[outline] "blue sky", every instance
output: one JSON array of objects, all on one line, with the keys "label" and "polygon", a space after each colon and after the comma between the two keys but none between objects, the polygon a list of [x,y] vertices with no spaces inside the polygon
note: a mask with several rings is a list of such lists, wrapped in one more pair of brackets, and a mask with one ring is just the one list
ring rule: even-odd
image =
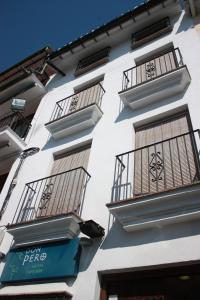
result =
[{"label": "blue sky", "polygon": [[34,52],[48,45],[55,49],[62,47],[70,41],[75,39],[102,24],[109,21],[144,1],[140,0],[0,0],[0,35],[1,41],[0,54],[0,72],[3,71]]}]

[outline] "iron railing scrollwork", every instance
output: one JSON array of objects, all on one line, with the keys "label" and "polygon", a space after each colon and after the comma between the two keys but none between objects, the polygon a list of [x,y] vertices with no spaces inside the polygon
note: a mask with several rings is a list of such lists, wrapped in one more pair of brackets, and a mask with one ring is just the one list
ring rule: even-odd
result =
[{"label": "iron railing scrollwork", "polygon": [[81,215],[84,200],[85,192],[90,175],[83,167],[79,167],[73,169],[30,182],[26,184],[22,195],[19,203],[16,210],[13,220],[13,224],[30,221],[36,220],[45,217],[50,217],[67,213],[71,212],[75,212],[76,214]]},{"label": "iron railing scrollwork", "polygon": [[170,190],[179,187],[193,184],[200,180],[200,160],[199,156],[200,150],[200,130],[195,130],[177,136],[154,143],[116,156],[116,160],[112,198],[112,202],[123,200]]},{"label": "iron railing scrollwork", "polygon": [[50,119],[50,122],[52,122],[67,115],[80,110],[84,108],[93,104],[95,104],[99,106],[97,107],[101,107],[102,98],[105,92],[104,88],[103,88],[101,83],[99,82],[99,83],[95,84],[76,93],[57,102],[54,109]]},{"label": "iron railing scrollwork", "polygon": [[123,74],[122,87],[122,91],[132,88],[145,83],[154,79],[158,78],[174,71],[184,66],[183,59],[180,51],[179,48],[175,48],[153,56],[146,61],[139,63],[135,66],[124,71]]}]

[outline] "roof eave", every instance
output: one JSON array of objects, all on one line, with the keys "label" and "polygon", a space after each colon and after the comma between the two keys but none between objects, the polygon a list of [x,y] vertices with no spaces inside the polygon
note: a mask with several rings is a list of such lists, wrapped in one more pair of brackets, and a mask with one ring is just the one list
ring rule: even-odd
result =
[{"label": "roof eave", "polygon": [[[143,3],[143,4],[128,12],[103,25],[95,30],[90,32],[87,34],[79,38],[63,47],[58,50],[55,51],[48,56],[50,60],[55,58],[61,55],[66,52],[71,51],[76,47],[87,41],[95,38],[99,35],[106,32],[123,23],[149,10],[161,4],[164,8],[164,2],[166,2],[166,0],[150,0],[146,3]],[[179,0],[174,0],[175,3]]]}]

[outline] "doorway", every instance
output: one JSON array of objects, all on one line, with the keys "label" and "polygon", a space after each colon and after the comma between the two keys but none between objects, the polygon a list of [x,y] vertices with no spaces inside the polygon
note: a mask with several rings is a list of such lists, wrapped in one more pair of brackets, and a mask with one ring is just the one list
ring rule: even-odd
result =
[{"label": "doorway", "polygon": [[200,299],[200,291],[199,287],[200,283],[200,262],[196,262],[196,264],[186,265],[185,266],[180,264],[180,266],[175,264],[168,267],[167,266],[150,268],[146,270],[141,270],[133,272],[127,272],[108,274],[102,275],[101,287],[102,285],[100,300],[171,300],[193,300]]}]

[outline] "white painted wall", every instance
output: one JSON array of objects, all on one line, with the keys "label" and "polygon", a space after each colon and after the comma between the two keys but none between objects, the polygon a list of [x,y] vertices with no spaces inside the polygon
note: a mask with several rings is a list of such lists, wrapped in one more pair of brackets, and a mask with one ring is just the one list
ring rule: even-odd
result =
[{"label": "white painted wall", "polygon": [[[152,120],[164,114],[169,114],[186,105],[188,106],[194,130],[200,127],[199,109],[200,93],[200,61],[199,57],[200,41],[197,31],[192,28],[192,21],[182,13],[179,18],[174,20],[175,24],[172,33],[154,41],[134,51],[130,50],[130,39],[110,50],[110,62],[89,73],[74,79],[71,75],[73,70],[69,70],[66,77],[55,80],[49,85],[49,90],[42,100],[34,118],[34,125],[28,147],[34,146],[41,149],[39,153],[26,159],[20,172],[18,182],[13,192],[6,211],[1,221],[1,226],[11,221],[25,184],[26,183],[49,175],[53,161],[53,154],[80,144],[86,141],[92,140],[92,145],[88,168],[91,178],[87,188],[82,216],[84,220],[93,219],[106,229],[105,239],[94,241],[92,246],[84,247],[82,252],[79,275],[75,281],[68,283],[67,290],[73,293],[73,300],[91,299],[96,300],[99,296],[99,281],[97,272],[122,269],[133,269],[138,267],[196,260],[200,259],[200,222],[194,222],[132,233],[125,232],[119,224],[111,218],[105,204],[110,202],[114,173],[115,155],[133,149],[134,143],[134,133],[133,126],[146,120]],[[123,107],[118,94],[121,89],[123,71],[133,66],[135,59],[168,43],[172,41],[175,47],[179,47],[192,79],[191,83],[186,91],[182,94],[136,111]],[[72,94],[74,88],[104,74],[103,86],[106,91],[102,104],[103,116],[95,127],[57,141],[52,140],[44,124],[49,121],[55,102]],[[8,186],[8,182],[0,195],[2,204]],[[2,288],[0,293],[9,292],[14,288]],[[17,166],[16,160],[10,174],[13,174]],[[20,286],[20,291],[27,291],[27,286]],[[59,285],[59,283],[54,283],[49,290]],[[43,290],[42,283],[36,288]],[[44,288],[48,290],[48,284]]]}]

